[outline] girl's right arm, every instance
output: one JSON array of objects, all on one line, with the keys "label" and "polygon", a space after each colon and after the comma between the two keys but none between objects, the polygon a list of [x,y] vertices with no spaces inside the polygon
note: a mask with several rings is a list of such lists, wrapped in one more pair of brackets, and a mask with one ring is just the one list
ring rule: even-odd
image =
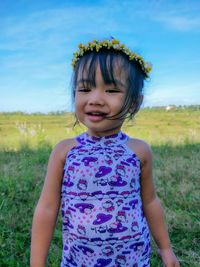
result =
[{"label": "girl's right arm", "polygon": [[47,257],[49,248],[54,230],[55,226],[60,205],[60,197],[61,185],[66,154],[72,146],[72,142],[68,140],[64,140],[55,146],[50,156],[48,164],[46,177],[40,198],[36,207],[33,219],[32,231],[31,246],[31,252],[30,263],[31,267],[45,267]]}]

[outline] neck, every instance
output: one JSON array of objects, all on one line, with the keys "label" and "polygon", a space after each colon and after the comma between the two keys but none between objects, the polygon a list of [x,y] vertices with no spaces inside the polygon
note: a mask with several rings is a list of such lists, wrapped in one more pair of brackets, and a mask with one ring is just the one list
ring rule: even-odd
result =
[{"label": "neck", "polygon": [[101,131],[95,131],[95,130],[93,131],[92,129],[88,129],[87,132],[89,136],[96,136],[100,137],[114,135],[112,134],[116,134],[121,130],[121,126],[119,127],[117,127],[109,130]]}]

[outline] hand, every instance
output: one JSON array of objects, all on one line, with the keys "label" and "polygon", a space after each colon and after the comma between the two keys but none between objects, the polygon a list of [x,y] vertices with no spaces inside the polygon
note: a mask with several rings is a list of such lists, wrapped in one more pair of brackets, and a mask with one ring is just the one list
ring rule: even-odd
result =
[{"label": "hand", "polygon": [[180,265],[172,249],[170,248],[168,249],[160,249],[159,248],[158,253],[163,263],[163,266],[166,267],[180,267]]}]

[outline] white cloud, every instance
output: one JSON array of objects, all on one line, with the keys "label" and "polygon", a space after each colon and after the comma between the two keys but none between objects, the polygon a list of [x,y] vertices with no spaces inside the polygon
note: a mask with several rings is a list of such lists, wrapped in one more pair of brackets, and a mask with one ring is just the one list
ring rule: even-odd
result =
[{"label": "white cloud", "polygon": [[175,30],[184,32],[187,31],[195,30],[200,31],[200,17],[192,17],[192,18],[177,16],[170,16],[162,15],[164,16],[159,16],[154,19],[162,23],[169,28]]},{"label": "white cloud", "polygon": [[106,8],[102,7],[70,8],[64,7],[66,8],[47,10],[33,13],[28,16],[20,17],[8,18],[1,33],[5,36],[9,42],[9,38],[20,38],[24,44],[23,48],[27,48],[27,45],[31,45],[26,41],[28,40],[34,45],[35,40],[37,40],[43,36],[42,41],[52,41],[51,39],[55,37],[54,34],[58,37],[61,35],[65,34],[68,40],[76,34],[93,34],[93,35],[97,34],[98,29],[98,35],[109,33],[111,29],[117,31],[120,25],[118,23],[110,14],[110,10]]},{"label": "white cloud", "polygon": [[[161,1],[141,1],[141,4],[136,12],[137,12],[137,15],[144,19],[153,21],[158,22],[168,28],[176,31],[180,31],[184,32],[189,31],[200,31],[200,1],[172,1],[174,0],[165,1],[159,0]],[[141,7],[145,5],[145,9]]]},{"label": "white cloud", "polygon": [[[69,6],[63,4],[62,8],[53,8],[11,17],[5,17],[0,19],[0,50],[1,61],[0,78],[1,82],[0,89],[9,92],[21,94],[25,91],[23,98],[25,103],[28,98],[27,107],[37,104],[39,105],[38,99],[45,98],[45,103],[44,108],[49,106],[53,107],[54,103],[53,97],[49,96],[47,92],[52,93],[52,95],[60,94],[64,97],[63,90],[69,83],[71,71],[70,63],[72,55],[77,45],[80,41],[84,42],[92,38],[102,38],[113,35],[123,41],[124,37],[130,47],[139,47],[139,53],[145,45],[151,47],[151,33],[157,31],[157,25],[165,26],[176,31],[185,31],[198,30],[200,25],[200,20],[196,14],[197,6],[193,5],[189,10],[186,5],[171,1],[146,0],[142,1],[124,1],[120,2],[112,0],[102,1],[102,5],[93,4],[86,7],[82,2],[82,6],[73,3]],[[156,87],[152,90],[152,94],[146,97],[148,103],[158,103],[171,102],[175,96],[179,99],[180,97],[179,93],[168,92],[168,87],[160,85],[162,92]],[[179,58],[179,63],[175,55],[173,60],[164,60],[158,64],[160,70],[155,70],[155,74],[166,80],[174,73],[177,80],[177,74],[176,65],[182,66]],[[181,92],[179,86],[174,86],[177,92]],[[33,89],[36,95],[30,95]],[[194,57],[189,57],[189,59],[194,61]],[[162,39],[159,45],[163,46]],[[62,97],[57,96],[60,102]],[[158,36],[160,33],[160,26],[158,30]],[[159,51],[158,52],[158,60],[160,60]],[[6,101],[10,101],[8,96]],[[183,66],[180,70],[184,71]],[[195,66],[199,65],[197,61]],[[188,68],[193,64],[189,64]]]},{"label": "white cloud", "polygon": [[171,104],[179,105],[183,105],[200,104],[200,96],[199,92],[200,88],[200,84],[199,82],[189,83],[188,81],[187,85],[181,84],[182,83],[170,85],[168,84],[167,86],[162,84],[155,86],[154,86],[153,90],[148,90],[150,91],[146,93],[144,104],[146,106],[154,106],[173,105]]}]

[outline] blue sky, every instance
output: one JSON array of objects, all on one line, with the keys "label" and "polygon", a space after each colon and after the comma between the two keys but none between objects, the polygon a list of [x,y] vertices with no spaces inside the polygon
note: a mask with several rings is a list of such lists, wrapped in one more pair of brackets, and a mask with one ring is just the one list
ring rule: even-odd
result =
[{"label": "blue sky", "polygon": [[106,37],[113,36],[144,57],[148,61],[152,61],[153,69],[150,80],[145,84],[145,99],[144,106],[156,106],[173,104],[182,105],[200,104],[200,1],[189,0],[175,1],[170,0],[166,1],[152,0],[137,1],[131,0],[80,1],[26,0],[5,0],[0,2],[0,111],[46,112],[55,111],[71,110],[71,99],[70,80],[72,72],[71,65],[72,55],[79,43],[88,41],[94,38],[100,39]]}]

